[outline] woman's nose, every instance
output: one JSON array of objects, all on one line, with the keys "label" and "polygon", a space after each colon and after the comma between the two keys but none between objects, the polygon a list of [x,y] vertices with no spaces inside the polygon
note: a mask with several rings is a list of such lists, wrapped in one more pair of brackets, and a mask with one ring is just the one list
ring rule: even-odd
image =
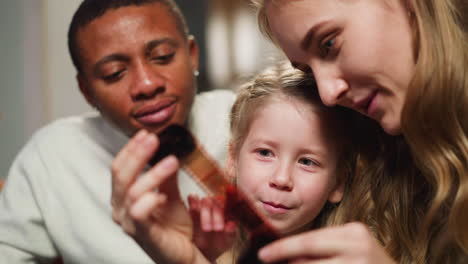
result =
[{"label": "woman's nose", "polygon": [[349,89],[347,82],[342,78],[334,76],[335,74],[324,70],[322,71],[316,71],[314,68],[314,75],[316,80],[319,93],[321,99],[323,103],[327,106],[331,106],[340,105],[340,103],[344,98],[346,93]]}]

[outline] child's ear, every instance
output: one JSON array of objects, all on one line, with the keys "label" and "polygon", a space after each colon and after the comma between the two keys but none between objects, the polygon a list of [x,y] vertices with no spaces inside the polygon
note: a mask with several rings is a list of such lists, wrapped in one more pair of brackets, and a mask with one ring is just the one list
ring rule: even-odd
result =
[{"label": "child's ear", "polygon": [[328,201],[332,203],[338,203],[342,200],[344,193],[345,187],[344,180],[340,180],[340,178],[336,183],[334,187],[331,191],[328,198]]},{"label": "child's ear", "polygon": [[234,151],[234,145],[232,141],[230,141],[228,145],[228,149],[226,165],[226,173],[228,177],[231,182],[234,182],[235,177],[235,173],[236,163]]}]

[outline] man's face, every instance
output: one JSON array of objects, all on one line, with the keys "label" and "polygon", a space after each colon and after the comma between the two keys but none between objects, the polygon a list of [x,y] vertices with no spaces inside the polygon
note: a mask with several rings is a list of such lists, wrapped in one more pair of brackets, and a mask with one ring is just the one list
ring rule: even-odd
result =
[{"label": "man's face", "polygon": [[80,88],[89,103],[98,109],[104,117],[112,122],[128,135],[132,135],[138,130],[143,128],[153,132],[158,133],[170,124],[185,124],[196,92],[196,82],[193,72],[198,68],[198,49],[193,39],[186,40],[179,30],[175,19],[164,5],[156,3],[140,6],[130,6],[108,11],[102,16],[96,19],[77,32],[77,41],[81,59],[82,73],[78,77]]}]

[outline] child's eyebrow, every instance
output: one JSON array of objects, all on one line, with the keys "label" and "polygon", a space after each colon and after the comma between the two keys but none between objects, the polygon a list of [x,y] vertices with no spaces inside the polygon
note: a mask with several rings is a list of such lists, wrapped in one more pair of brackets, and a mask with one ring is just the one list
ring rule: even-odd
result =
[{"label": "child's eyebrow", "polygon": [[311,153],[313,154],[321,157],[325,155],[326,152],[321,148],[312,148],[304,147],[300,149],[300,153]]}]

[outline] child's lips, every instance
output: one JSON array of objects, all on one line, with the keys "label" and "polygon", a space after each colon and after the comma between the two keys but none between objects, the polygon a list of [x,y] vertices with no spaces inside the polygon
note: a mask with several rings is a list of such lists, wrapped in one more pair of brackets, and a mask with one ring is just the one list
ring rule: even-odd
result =
[{"label": "child's lips", "polygon": [[273,214],[283,214],[289,211],[291,208],[282,204],[271,202],[262,202],[262,204],[265,210],[270,213]]}]

